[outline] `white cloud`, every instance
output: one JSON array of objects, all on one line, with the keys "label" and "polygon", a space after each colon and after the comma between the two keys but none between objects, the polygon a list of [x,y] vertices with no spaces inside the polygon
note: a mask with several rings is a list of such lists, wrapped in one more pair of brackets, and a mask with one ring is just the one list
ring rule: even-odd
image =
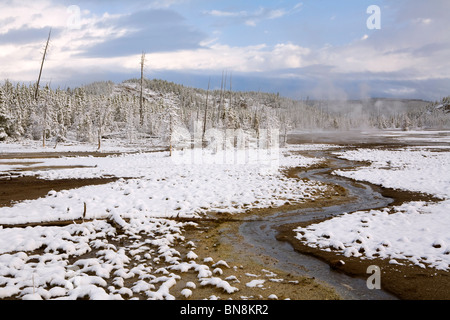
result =
[{"label": "white cloud", "polygon": [[209,11],[204,11],[204,14],[206,14],[217,17],[244,17],[248,16],[248,13],[246,11],[234,12],[224,11],[216,10],[213,10]]},{"label": "white cloud", "polygon": [[227,69],[239,72],[265,72],[284,69],[300,68],[304,66],[304,62],[306,58],[311,52],[310,50],[290,43],[283,44],[279,44],[273,47],[269,47],[264,44],[254,46],[238,47],[233,47],[226,45],[217,43],[213,43],[210,47],[193,50],[187,50],[175,52],[149,54],[150,68],[161,70],[220,70]]},{"label": "white cloud", "polygon": [[297,3],[293,8],[292,10],[295,11],[301,10],[302,6],[303,8],[303,3]]},{"label": "white cloud", "polygon": [[418,24],[428,25],[432,23],[433,21],[432,19],[428,18],[418,18],[413,21]]},{"label": "white cloud", "polygon": [[44,26],[62,26],[66,24],[69,15],[66,11],[66,7],[57,5],[53,5],[50,1],[42,0],[37,0],[35,1],[27,1],[25,5],[25,1],[14,1],[10,3],[6,3],[0,4],[0,20],[8,20],[9,22],[0,26],[0,33],[5,33],[11,30],[23,28],[25,25],[29,28],[40,28]]},{"label": "white cloud", "polygon": [[303,3],[298,3],[292,8],[288,9],[284,8],[276,9],[271,9],[263,7],[260,7],[256,10],[252,12],[246,11],[227,11],[217,10],[203,11],[204,14],[219,18],[234,18],[234,20],[229,23],[244,23],[245,25],[254,27],[260,22],[266,20],[270,20],[279,19],[289,14],[292,14],[298,12],[302,9]]},{"label": "white cloud", "polygon": [[171,7],[177,5],[189,2],[189,0],[153,0],[155,1],[145,2],[148,8],[161,9],[166,9]]},{"label": "white cloud", "polygon": [[282,9],[277,9],[279,10],[272,10],[268,13],[267,18],[270,19],[277,19],[282,17],[286,15],[287,13],[286,11]]},{"label": "white cloud", "polygon": [[4,19],[8,22],[0,25],[0,36],[5,36],[15,30],[40,30],[38,36],[34,36],[32,40],[22,44],[0,44],[0,63],[2,67],[0,73],[0,78],[18,81],[35,81],[50,26],[53,30],[48,54],[44,71],[44,78],[51,79],[69,76],[61,73],[57,70],[66,69],[67,71],[69,64],[74,71],[85,68],[88,70],[93,67],[99,68],[117,65],[118,61],[95,59],[79,59],[75,57],[83,48],[106,40],[111,37],[118,37],[124,34],[128,30],[111,27],[98,28],[98,23],[116,16],[105,14],[101,16],[94,16],[84,9],[79,21],[80,29],[73,29],[68,26],[68,21],[72,13],[68,11],[66,6],[55,4],[47,0],[37,0],[33,1],[13,1],[11,5],[0,4],[0,21]]},{"label": "white cloud", "polygon": [[399,96],[406,96],[414,94],[417,90],[415,88],[406,87],[402,87],[398,88],[390,88],[384,91],[390,95]]},{"label": "white cloud", "polygon": [[[337,79],[355,75],[380,80],[425,80],[450,78],[450,37],[450,24],[441,10],[421,10],[411,7],[405,13],[408,18],[401,23],[390,25],[384,22],[382,30],[368,33],[352,42],[338,46],[326,45],[314,48],[286,41],[275,45],[266,44],[233,46],[219,42],[223,37],[210,31],[210,41],[204,37],[198,41],[199,48],[152,53],[147,53],[149,70],[187,72],[191,71],[210,72],[227,70],[244,73],[265,72],[278,77],[296,78],[305,77],[302,68],[320,71],[320,76]],[[51,42],[50,52],[44,71],[44,81],[50,80],[54,81],[68,79],[74,74],[104,73],[106,81],[110,74],[121,73],[134,74],[139,67],[139,52],[121,57],[89,57],[89,50],[83,57],[79,54],[92,46],[129,35],[133,30],[117,23],[124,14],[113,15],[106,13],[98,15],[83,9],[80,21],[80,29],[67,29],[67,21],[70,17],[67,7],[50,0],[19,0],[0,4],[0,38],[15,30],[32,30],[42,32],[42,37],[34,34],[30,41],[0,42],[0,79],[35,82],[49,26],[53,27],[55,32]],[[219,19],[254,26],[271,19],[279,19],[303,9],[302,3],[292,7],[275,9],[261,8],[250,11],[230,11],[212,10],[204,13]],[[410,87],[399,87],[387,94],[413,94]],[[170,6],[188,0],[171,0],[164,5]],[[150,4],[155,7],[162,6],[164,1],[155,1]]]}]

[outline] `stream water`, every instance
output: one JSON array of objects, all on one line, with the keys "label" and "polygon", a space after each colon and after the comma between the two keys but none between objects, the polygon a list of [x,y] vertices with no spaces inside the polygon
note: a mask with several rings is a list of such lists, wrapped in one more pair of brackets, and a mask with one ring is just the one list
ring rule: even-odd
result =
[{"label": "stream water", "polygon": [[[330,168],[308,170],[298,175],[302,178],[308,178],[312,180],[336,184],[345,188],[352,200],[343,204],[327,207],[302,209],[289,212],[279,212],[264,218],[250,217],[240,227],[240,233],[247,243],[251,244],[256,252],[261,252],[274,258],[278,261],[276,267],[290,273],[312,277],[334,288],[343,299],[354,300],[385,300],[397,299],[393,295],[381,290],[370,290],[367,286],[367,279],[354,278],[333,270],[325,263],[316,258],[299,253],[288,243],[276,240],[277,230],[280,225],[296,223],[331,217],[342,213],[384,207],[390,204],[394,200],[384,197],[370,186],[364,183],[353,184],[351,180],[329,174]],[[354,167],[356,163],[334,157],[330,151],[316,151],[309,155],[321,158],[325,158],[331,161],[330,167],[340,169]]]}]

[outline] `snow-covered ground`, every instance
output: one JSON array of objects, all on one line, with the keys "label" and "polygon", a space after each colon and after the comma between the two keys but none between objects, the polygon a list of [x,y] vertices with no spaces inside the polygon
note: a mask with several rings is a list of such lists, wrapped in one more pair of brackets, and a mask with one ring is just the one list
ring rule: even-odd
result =
[{"label": "snow-covered ground", "polygon": [[349,171],[337,170],[334,173],[338,175],[348,177],[357,180],[366,181],[386,187],[421,192],[431,194],[443,198],[450,198],[450,152],[440,152],[432,151],[422,148],[415,147],[396,150],[385,150],[363,149],[354,150],[337,153],[339,156],[349,160],[364,161],[371,161],[371,166]]},{"label": "snow-covered ground", "polygon": [[[176,222],[168,217],[201,217],[208,211],[235,213],[244,212],[248,209],[282,205],[288,202],[295,203],[318,195],[326,188],[319,183],[309,182],[288,178],[281,172],[284,168],[294,166],[307,166],[317,163],[321,159],[313,159],[290,153],[290,148],[281,149],[277,157],[277,170],[267,170],[267,163],[254,162],[247,164],[212,161],[211,157],[222,155],[207,154],[201,163],[179,163],[171,160],[168,152],[136,153],[101,157],[73,157],[33,159],[31,164],[28,159],[0,160],[0,173],[26,168],[35,170],[20,172],[25,175],[35,175],[42,179],[77,179],[97,177],[119,177],[118,181],[104,185],[86,187],[58,192],[52,191],[45,197],[16,204],[11,207],[0,208],[0,288],[0,298],[17,297],[21,299],[74,299],[86,297],[93,299],[125,299],[139,295],[152,299],[174,299],[174,293],[170,291],[186,272],[191,271],[198,275],[198,286],[214,286],[227,293],[236,292],[235,288],[227,280],[221,279],[216,269],[210,270],[208,263],[198,261],[194,244],[184,239],[183,230],[189,223]],[[61,227],[41,226],[22,228],[10,228],[5,225],[78,219],[83,217],[85,203],[86,209],[85,222]],[[27,150],[22,146],[14,146],[1,144],[0,152],[42,152],[35,146]],[[196,287],[192,283],[179,293],[188,297]],[[54,170],[42,167],[62,166],[66,168]],[[89,151],[80,147],[76,151]]]},{"label": "snow-covered ground", "polygon": [[90,143],[84,143],[76,141],[71,142],[71,141],[56,143],[53,141],[47,141],[45,147],[43,146],[42,141],[28,140],[24,140],[20,142],[0,142],[0,158],[2,154],[19,153],[47,153],[49,154],[57,152],[97,152],[101,153],[120,152],[134,152],[152,150],[164,149],[160,139],[136,139],[132,141],[125,139],[102,139],[101,150],[98,150],[98,145]]},{"label": "snow-covered ground", "polygon": [[407,260],[421,267],[432,267],[443,270],[450,270],[450,192],[450,153],[445,148],[425,147],[416,147],[391,150],[363,149],[344,151],[335,154],[345,159],[371,162],[370,166],[348,171],[336,170],[334,174],[362,181],[366,181],[386,187],[425,193],[432,195],[443,200],[438,202],[411,201],[390,209],[375,210],[346,213],[321,223],[311,225],[305,228],[296,228],[297,238],[309,246],[339,252],[346,256],[355,256],[363,259],[384,258],[395,264]]},{"label": "snow-covered ground", "polygon": [[[205,154],[203,162],[186,164],[173,161],[167,152],[139,153],[98,158],[94,157],[65,157],[61,158],[14,160],[14,165],[6,164],[12,160],[0,160],[0,173],[16,169],[27,168],[22,175],[35,175],[44,180],[112,177],[123,178],[116,182],[98,186],[89,186],[70,191],[50,192],[47,197],[35,200],[25,201],[9,208],[0,208],[0,224],[20,224],[32,222],[78,219],[84,211],[84,202],[87,208],[86,219],[100,219],[116,213],[120,214],[123,218],[142,217],[191,217],[198,216],[209,211],[233,213],[243,212],[249,209],[281,206],[287,202],[298,202],[313,196],[313,192],[324,190],[323,185],[286,178],[280,169],[294,166],[303,167],[311,165],[320,160],[287,153],[287,149],[277,160],[277,170],[266,170],[272,167],[266,163],[253,162],[248,164],[238,163],[222,163],[210,159],[220,155]],[[42,170],[38,168],[60,166],[66,169],[52,170]]]},{"label": "snow-covered ground", "polygon": [[433,142],[439,142],[450,143],[450,131],[446,130],[411,130],[407,131],[399,130],[386,130],[386,131],[367,133],[370,134],[379,136],[390,137],[397,140],[406,141],[412,141],[428,143]]}]

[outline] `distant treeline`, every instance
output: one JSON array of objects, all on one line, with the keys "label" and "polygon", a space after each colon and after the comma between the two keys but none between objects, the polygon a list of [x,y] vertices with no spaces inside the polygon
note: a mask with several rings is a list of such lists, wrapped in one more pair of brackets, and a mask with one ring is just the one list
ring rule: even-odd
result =
[{"label": "distant treeline", "polygon": [[293,129],[312,130],[347,130],[361,128],[401,128],[406,130],[410,128],[450,128],[450,97],[434,103],[414,100],[371,99],[366,101],[302,101],[285,98],[278,94],[255,92],[236,92],[226,88],[226,83],[221,83],[221,89],[211,90],[191,88],[161,80],[145,80],[143,84],[143,104],[140,100],[140,79],[132,79],[119,84],[111,82],[98,82],[72,89],[53,89],[48,86],[40,87],[38,99],[35,98],[36,85],[14,84],[6,80],[0,87],[0,140],[13,139],[56,140],[60,141],[69,140],[97,142],[106,137],[114,137],[132,140],[145,137],[169,139],[175,126],[181,126],[192,132],[194,123],[202,122],[204,131],[211,128],[226,129],[237,129],[257,132],[262,129],[278,129],[282,135]]}]

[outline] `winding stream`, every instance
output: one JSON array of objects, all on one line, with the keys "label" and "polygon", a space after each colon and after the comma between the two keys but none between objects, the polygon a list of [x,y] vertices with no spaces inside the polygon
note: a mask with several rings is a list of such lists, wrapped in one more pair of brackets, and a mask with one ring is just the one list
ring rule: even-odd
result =
[{"label": "winding stream", "polygon": [[[298,253],[289,243],[276,240],[277,228],[281,225],[302,222],[331,217],[343,213],[384,207],[390,204],[393,200],[382,196],[369,185],[361,182],[356,186],[351,180],[330,174],[330,168],[308,170],[299,174],[299,178],[308,178],[312,180],[336,184],[345,188],[352,200],[343,204],[328,207],[303,209],[287,212],[279,212],[262,219],[251,217],[240,226],[240,233],[247,243],[251,244],[256,252],[261,252],[278,260],[276,267],[287,272],[315,278],[322,282],[332,286],[343,299],[381,300],[396,299],[393,295],[381,290],[368,290],[365,279],[350,277],[342,273],[332,270],[328,264],[310,256]],[[332,154],[333,150],[309,151],[311,156],[328,159],[330,163],[330,167],[334,169],[343,169],[356,166],[354,162],[338,158]]]}]

